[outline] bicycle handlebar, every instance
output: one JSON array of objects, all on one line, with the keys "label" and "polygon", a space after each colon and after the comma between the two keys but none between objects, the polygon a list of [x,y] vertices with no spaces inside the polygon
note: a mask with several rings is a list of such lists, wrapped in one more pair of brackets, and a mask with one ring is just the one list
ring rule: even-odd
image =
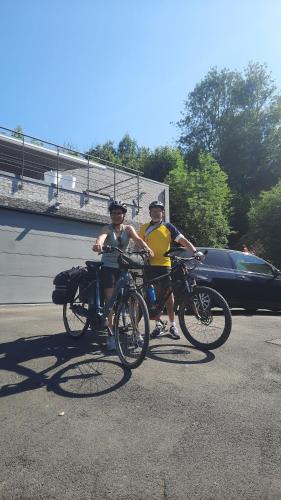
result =
[{"label": "bicycle handlebar", "polygon": [[99,253],[101,254],[110,253],[114,253],[112,252],[117,251],[121,254],[133,255],[133,254],[137,255],[141,255],[143,257],[149,256],[147,250],[144,249],[139,251],[131,251],[129,250],[125,251],[120,249],[119,247],[111,246],[105,245],[107,246],[103,246],[102,249],[103,251]]},{"label": "bicycle handlebar", "polygon": [[[168,251],[163,254],[163,256],[167,257],[171,257],[170,256],[176,259],[178,259],[188,261],[195,259],[196,259],[196,255],[191,256],[193,257],[187,257],[173,256],[169,255],[173,252],[179,251],[181,252],[186,251],[188,250],[184,247],[171,247]],[[207,251],[206,249],[201,252],[205,255],[209,254],[208,253],[208,249]]]}]

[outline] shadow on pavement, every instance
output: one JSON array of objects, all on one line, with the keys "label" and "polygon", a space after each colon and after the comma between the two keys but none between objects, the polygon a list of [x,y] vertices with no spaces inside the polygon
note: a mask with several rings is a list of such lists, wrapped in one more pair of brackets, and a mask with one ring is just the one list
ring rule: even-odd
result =
[{"label": "shadow on pavement", "polygon": [[150,346],[149,351],[147,357],[155,360],[167,363],[182,364],[200,364],[207,363],[214,360],[215,356],[212,352],[205,350],[200,350],[185,344],[164,344],[160,343],[155,345]]},{"label": "shadow on pavement", "polygon": [[276,311],[262,310],[252,311],[240,309],[231,309],[231,312],[232,316],[259,316],[263,317],[270,316],[276,317],[281,316],[281,311]]},{"label": "shadow on pavement", "polygon": [[[0,387],[0,398],[37,389],[45,386],[48,390],[67,397],[92,397],[110,393],[128,382],[131,376],[131,372],[123,367],[119,362],[109,359],[110,355],[100,346],[92,343],[92,335],[89,331],[81,339],[71,339],[64,332],[48,335],[25,337],[13,341],[0,344],[0,370],[4,371],[7,381],[13,381]],[[36,372],[36,368],[40,364],[46,367],[42,370]],[[74,358],[78,358],[74,364]]]}]

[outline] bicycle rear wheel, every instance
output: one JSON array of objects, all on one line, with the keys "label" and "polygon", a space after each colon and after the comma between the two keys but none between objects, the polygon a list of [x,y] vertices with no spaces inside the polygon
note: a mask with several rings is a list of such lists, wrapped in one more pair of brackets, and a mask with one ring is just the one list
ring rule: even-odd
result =
[{"label": "bicycle rear wheel", "polygon": [[201,349],[213,350],[223,345],[230,335],[232,323],[232,316],[228,305],[224,298],[215,290],[202,286],[196,286],[192,294],[183,298],[179,306],[179,321],[182,332],[191,344]]},{"label": "bicycle rear wheel", "polygon": [[149,318],[146,304],[142,296],[137,291],[131,290],[121,301],[117,308],[114,321],[114,331],[116,342],[117,351],[120,359],[123,365],[129,368],[136,368],[141,364],[145,357],[148,349],[150,332],[149,329]]},{"label": "bicycle rear wheel", "polygon": [[65,329],[68,334],[69,335],[74,338],[78,338],[82,336],[87,330],[89,326],[89,322],[88,318],[83,315],[87,313],[87,305],[77,302],[70,303],[64,304],[63,309],[63,318]]}]

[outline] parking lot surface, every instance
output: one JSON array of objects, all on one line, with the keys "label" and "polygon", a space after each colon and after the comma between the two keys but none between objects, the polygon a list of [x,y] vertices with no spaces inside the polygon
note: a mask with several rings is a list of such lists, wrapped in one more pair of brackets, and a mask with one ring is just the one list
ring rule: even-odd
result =
[{"label": "parking lot surface", "polygon": [[78,341],[70,338],[64,333],[61,308],[53,305],[0,307],[0,397],[1,438],[0,499],[6,499],[201,499],[281,499],[281,424],[280,401],[281,377],[281,344],[269,342],[281,338],[280,314],[261,312],[251,316],[238,311],[233,314],[233,331],[227,343],[216,351],[204,353],[190,346],[183,336],[178,342],[166,337],[151,341],[149,358],[133,372],[124,371],[117,357],[99,349],[89,332]]}]

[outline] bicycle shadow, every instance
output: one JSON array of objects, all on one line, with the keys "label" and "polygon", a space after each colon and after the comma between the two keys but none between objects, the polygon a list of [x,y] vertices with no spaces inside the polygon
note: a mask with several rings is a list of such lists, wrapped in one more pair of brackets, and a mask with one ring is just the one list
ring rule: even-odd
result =
[{"label": "bicycle shadow", "polygon": [[[178,364],[192,365],[197,364],[202,364],[210,362],[215,359],[215,355],[211,351],[199,349],[189,345],[184,344],[159,343],[154,345],[150,345],[147,357],[154,360],[167,363]],[[163,340],[169,341],[169,338],[163,336]]]},{"label": "bicycle shadow", "polygon": [[[99,396],[113,392],[128,382],[131,377],[131,372],[123,367],[120,362],[110,359],[110,355],[105,348],[93,343],[92,335],[89,331],[81,339],[73,339],[63,332],[49,335],[23,337],[10,342],[0,344],[0,370],[4,371],[7,383],[0,387],[0,398],[41,388],[45,386],[47,390],[68,397],[78,398]],[[38,364],[45,367],[36,371]]]},{"label": "bicycle shadow", "polygon": [[231,309],[231,312],[232,316],[238,316],[245,317],[252,316],[271,317],[276,317],[281,316],[281,311],[258,310],[254,311],[249,311],[242,309]]}]

